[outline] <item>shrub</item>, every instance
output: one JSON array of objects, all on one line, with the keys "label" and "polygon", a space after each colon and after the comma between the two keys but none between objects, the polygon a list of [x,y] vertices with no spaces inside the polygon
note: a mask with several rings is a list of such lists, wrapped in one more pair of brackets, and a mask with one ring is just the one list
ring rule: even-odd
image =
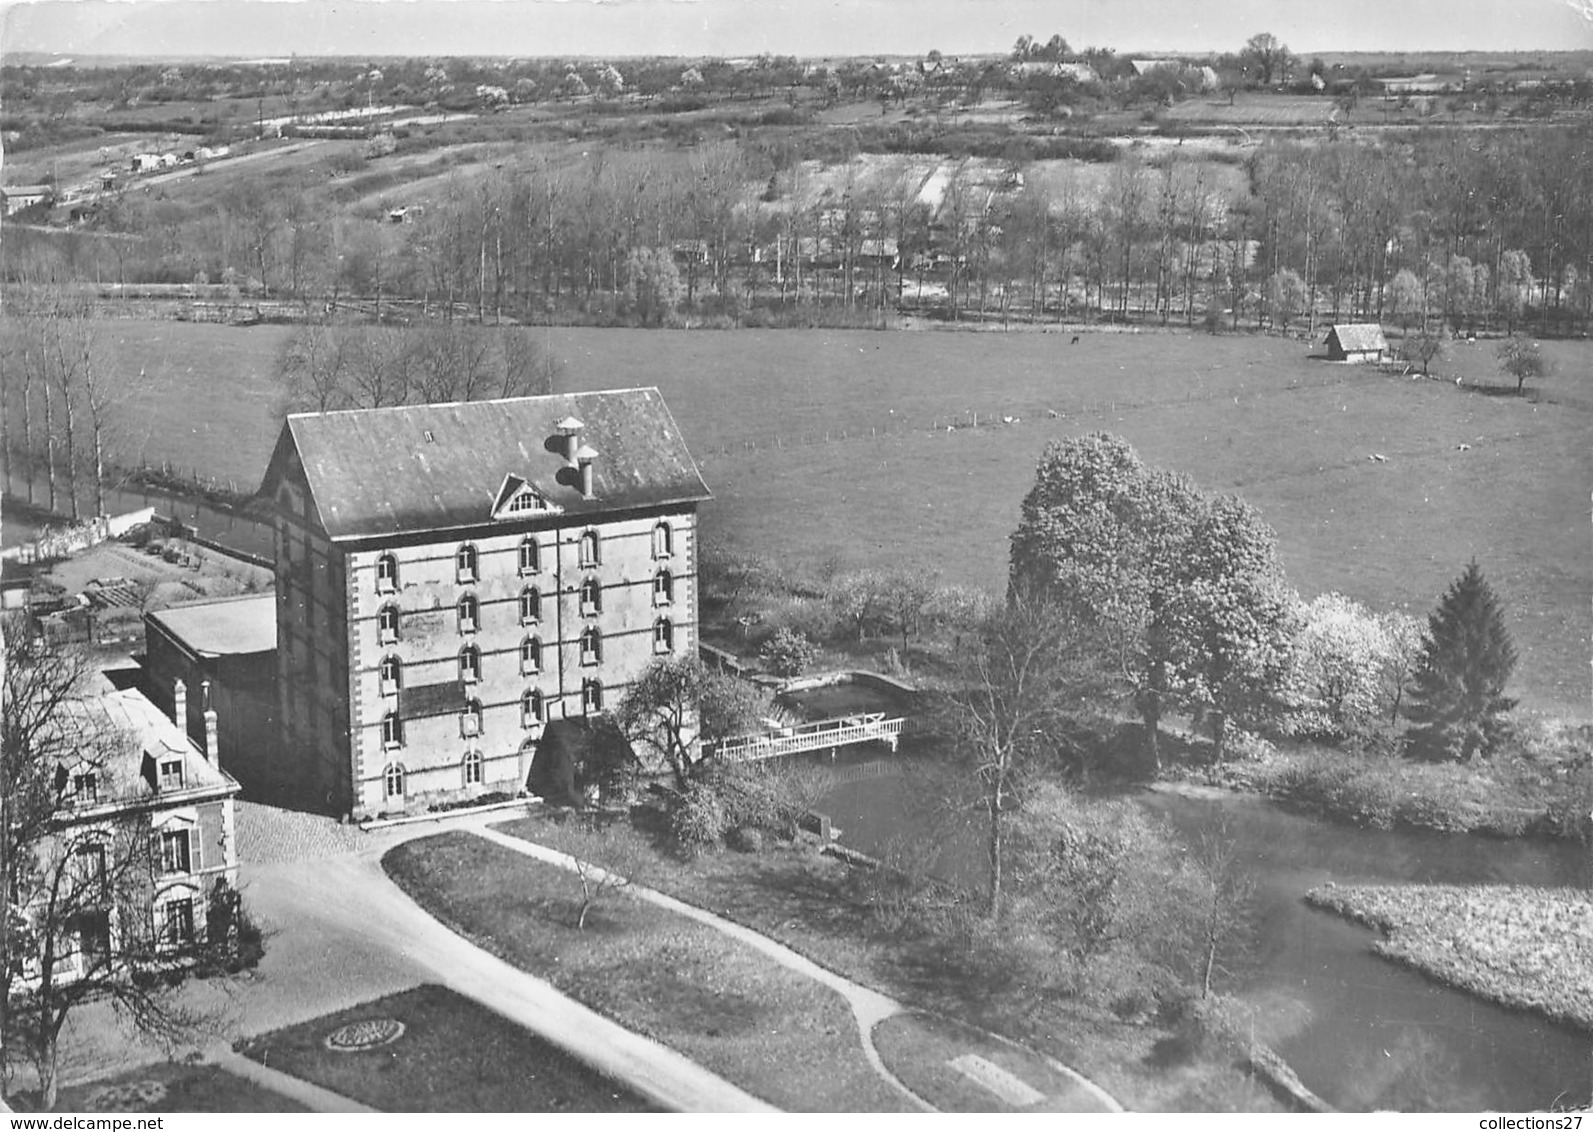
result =
[{"label": "shrub", "polygon": [[776,674],[783,677],[797,676],[809,668],[818,658],[819,650],[805,635],[783,627],[776,631],[760,652],[760,658]]},{"label": "shrub", "polygon": [[759,829],[748,826],[735,826],[728,833],[726,841],[730,848],[739,852],[748,853],[756,853],[761,852],[763,845],[763,834]]},{"label": "shrub", "polygon": [[669,833],[675,845],[690,855],[718,845],[725,835],[728,824],[720,796],[707,782],[693,781],[675,797],[669,809]]}]

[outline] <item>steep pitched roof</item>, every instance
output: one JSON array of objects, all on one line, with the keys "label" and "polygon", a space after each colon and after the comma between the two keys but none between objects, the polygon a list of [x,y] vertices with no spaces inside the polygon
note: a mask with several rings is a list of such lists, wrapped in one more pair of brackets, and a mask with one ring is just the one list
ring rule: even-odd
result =
[{"label": "steep pitched roof", "polygon": [[[505,499],[507,476],[520,480],[557,511],[576,516],[704,500],[711,497],[673,419],[656,387],[486,401],[292,415],[285,424],[261,491],[270,494],[296,455],[322,526],[334,541],[488,525]],[[558,428],[570,417],[582,425],[578,443],[595,450],[592,499],[582,495],[579,472],[564,455]]]},{"label": "steep pitched roof", "polygon": [[1376,324],[1338,324],[1329,329],[1329,342],[1335,339],[1342,350],[1348,352],[1387,350],[1388,345],[1380,326]]}]

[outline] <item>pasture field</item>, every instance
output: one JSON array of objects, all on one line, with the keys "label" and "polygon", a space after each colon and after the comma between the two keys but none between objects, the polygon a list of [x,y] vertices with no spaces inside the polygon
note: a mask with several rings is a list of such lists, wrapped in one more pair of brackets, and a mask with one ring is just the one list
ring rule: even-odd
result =
[{"label": "pasture field", "polygon": [[[1321,347],[1294,338],[1166,333],[1048,333],[749,330],[680,332],[556,328],[537,332],[565,367],[564,389],[658,385],[715,494],[702,519],[711,536],[802,569],[826,562],[915,566],[949,581],[998,588],[1004,581],[1008,538],[1047,441],[1099,429],[1123,435],[1148,463],[1186,472],[1207,490],[1240,493],[1275,527],[1288,577],[1305,597],[1335,589],[1367,604],[1424,615],[1473,556],[1502,597],[1521,657],[1513,687],[1525,707],[1570,718],[1588,719],[1593,560],[1588,554],[1588,492],[1593,480],[1593,346],[1579,342],[1544,343],[1557,371],[1530,397],[1502,396],[1491,342],[1454,342],[1434,368],[1445,380],[1412,380],[1321,360]],[[288,330],[117,320],[102,324],[129,387],[123,452],[246,483],[258,482],[276,434],[270,366]]]}]

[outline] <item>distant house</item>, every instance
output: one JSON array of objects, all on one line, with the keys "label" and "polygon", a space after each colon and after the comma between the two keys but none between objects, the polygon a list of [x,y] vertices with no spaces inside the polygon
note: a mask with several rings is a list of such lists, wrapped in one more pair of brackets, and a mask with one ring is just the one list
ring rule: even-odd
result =
[{"label": "distant house", "polygon": [[1389,357],[1390,349],[1379,324],[1338,324],[1331,328],[1325,340],[1330,360],[1353,362],[1375,362]]},{"label": "distant house", "polygon": [[145,153],[133,155],[130,160],[130,171],[135,174],[153,170],[159,167],[160,161],[159,155]]},{"label": "distant house", "polygon": [[0,187],[0,199],[3,203],[4,215],[9,216],[52,198],[54,189],[47,185],[22,185]]}]

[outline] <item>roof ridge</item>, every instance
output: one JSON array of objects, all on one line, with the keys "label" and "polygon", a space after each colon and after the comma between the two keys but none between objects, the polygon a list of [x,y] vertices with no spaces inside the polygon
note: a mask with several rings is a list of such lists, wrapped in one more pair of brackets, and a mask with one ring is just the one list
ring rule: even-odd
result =
[{"label": "roof ridge", "polygon": [[477,406],[624,393],[649,392],[659,392],[656,385],[615,388],[470,400],[391,405],[363,408],[335,409],[289,413],[285,419],[289,421],[312,418],[359,414],[372,414],[404,411],[411,412],[467,406]]}]

